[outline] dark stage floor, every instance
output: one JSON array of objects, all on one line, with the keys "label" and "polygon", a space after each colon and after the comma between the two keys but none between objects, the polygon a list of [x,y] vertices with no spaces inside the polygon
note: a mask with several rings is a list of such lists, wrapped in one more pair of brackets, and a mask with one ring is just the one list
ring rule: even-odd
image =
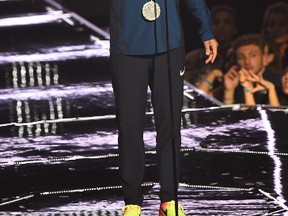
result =
[{"label": "dark stage floor", "polygon": [[[105,215],[122,215],[121,209],[124,205],[117,176],[118,168],[117,133],[115,121],[114,100],[109,72],[109,35],[76,14],[67,11],[52,0],[14,0],[12,1],[0,1],[0,30],[1,34],[0,73],[0,215],[98,216]],[[201,92],[193,86],[185,83],[182,125],[181,176],[179,192],[179,200],[184,207],[187,215],[230,215],[282,215],[288,215],[288,135],[287,131],[288,107],[250,106],[239,105],[225,106]],[[158,193],[159,189],[155,153],[155,141],[154,120],[149,97],[148,97],[144,136],[146,153],[146,170],[143,184],[144,200],[143,215],[150,216],[157,215],[159,204]]]}]

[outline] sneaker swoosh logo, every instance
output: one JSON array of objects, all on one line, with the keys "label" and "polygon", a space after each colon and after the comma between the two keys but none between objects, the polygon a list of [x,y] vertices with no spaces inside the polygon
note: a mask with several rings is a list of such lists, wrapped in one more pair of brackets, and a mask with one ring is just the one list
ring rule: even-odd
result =
[{"label": "sneaker swoosh logo", "polygon": [[180,70],[180,76],[183,76],[185,72],[186,69],[185,66],[183,70]]},{"label": "sneaker swoosh logo", "polygon": [[[165,215],[166,216],[168,215],[168,210],[167,209],[164,211]],[[184,71],[185,73],[185,70]],[[183,72],[183,74],[184,74],[184,73]]]}]

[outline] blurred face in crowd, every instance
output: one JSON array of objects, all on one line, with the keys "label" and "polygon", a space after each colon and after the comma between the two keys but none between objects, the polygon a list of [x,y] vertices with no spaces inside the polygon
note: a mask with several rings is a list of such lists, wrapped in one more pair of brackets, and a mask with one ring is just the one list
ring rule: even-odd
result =
[{"label": "blurred face in crowd", "polygon": [[264,55],[268,57],[271,56],[273,57],[269,58],[269,59],[267,63],[268,64],[270,64],[274,59],[273,53],[269,53],[269,48],[268,44],[265,44],[264,51]]},{"label": "blurred face in crowd", "polygon": [[232,16],[228,11],[224,10],[219,10],[214,16],[212,19],[213,20],[214,28],[214,34],[217,41],[221,44],[221,43],[230,42],[232,41],[234,37],[237,32],[237,30],[235,26],[234,20]]},{"label": "blurred face in crowd", "polygon": [[239,68],[244,68],[251,71],[255,74],[258,74],[259,72],[263,72],[265,68],[264,66],[264,62],[265,56],[261,51],[261,50],[257,45],[251,44],[249,45],[244,45],[239,47],[236,51],[237,63]]},{"label": "blurred face in crowd", "polygon": [[285,74],[282,76],[282,81],[281,79],[282,83],[282,89],[284,93],[284,94],[288,95],[288,69]]},{"label": "blurred face in crowd", "polygon": [[280,13],[271,13],[268,18],[267,21],[266,30],[267,34],[274,38],[278,38],[288,34],[288,14]]}]

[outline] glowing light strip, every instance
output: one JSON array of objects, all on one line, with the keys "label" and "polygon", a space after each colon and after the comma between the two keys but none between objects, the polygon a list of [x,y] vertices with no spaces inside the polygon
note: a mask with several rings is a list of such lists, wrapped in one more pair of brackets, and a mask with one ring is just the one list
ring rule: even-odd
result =
[{"label": "glowing light strip", "polygon": [[[73,12],[71,12],[71,14],[73,17],[73,18],[77,20],[82,24],[86,26],[94,31],[99,34],[103,36],[104,38],[109,39],[110,37],[109,33],[106,32],[92,23],[75,13]],[[57,2],[52,0],[45,0],[45,2],[46,2],[59,10],[63,10],[63,6]]]},{"label": "glowing light strip", "polygon": [[190,99],[193,100],[195,100],[195,98],[191,95],[187,93],[189,92],[185,91],[184,92],[184,96],[185,96]]},{"label": "glowing light strip", "polygon": [[87,188],[81,189],[64,190],[59,191],[43,192],[40,193],[41,196],[53,195],[57,194],[80,193],[92,191],[110,190],[116,189],[120,189],[123,187],[119,186],[106,186],[104,187]]},{"label": "glowing light strip", "polygon": [[[40,192],[39,195],[42,196],[57,195],[64,194],[79,193],[95,191],[108,190],[113,190],[117,189],[117,190],[122,188],[122,186],[117,185],[115,186],[107,186],[101,187],[85,188],[66,190],[52,191]],[[179,186],[184,187],[191,188],[210,189],[234,191],[246,191],[248,192],[253,190],[253,188],[242,188],[224,187],[218,186],[220,187],[205,185],[192,185],[184,183],[180,183]],[[5,202],[1,203],[0,202],[0,206],[2,206],[14,203],[25,199],[29,199],[39,194],[34,193],[34,194]],[[149,182],[145,182],[140,186],[144,187],[148,187],[159,186],[159,183]]]},{"label": "glowing light strip", "polygon": [[[0,162],[0,166],[4,167],[5,166],[15,166],[31,164],[36,164],[43,163],[45,164],[63,162],[81,160],[92,160],[101,159],[114,158],[119,156],[119,154],[115,154],[109,153],[104,155],[90,156],[74,156],[68,157],[54,158],[42,159],[30,160],[14,161],[4,162]],[[145,154],[156,154],[156,151],[145,151]]]},{"label": "glowing light strip", "polygon": [[268,143],[267,141],[268,146],[267,146],[269,153],[269,155],[273,161],[275,166],[274,169],[273,173],[274,185],[274,189],[275,191],[278,195],[279,202],[285,202],[285,200],[283,196],[283,186],[281,182],[282,178],[281,174],[282,172],[282,164],[280,158],[276,155],[275,154],[276,144],[275,133],[268,118],[267,112],[264,110],[260,110],[259,112],[264,125],[265,129],[267,133],[267,137]]},{"label": "glowing light strip", "polygon": [[0,63],[2,64],[6,63],[25,62],[31,62],[52,61],[57,61],[61,60],[86,58],[95,57],[109,57],[110,53],[109,49],[105,47],[104,48],[96,44],[94,47],[86,47],[83,45],[83,49],[81,50],[73,49],[74,47],[75,46],[67,47],[69,50],[60,49],[65,47],[59,47],[58,50],[51,50],[51,52],[48,48],[47,50],[41,49],[43,50],[37,50],[38,53],[31,54],[11,53],[1,53],[0,58]]},{"label": "glowing light strip", "polygon": [[279,210],[268,213],[267,213],[262,216],[264,216],[275,215],[273,216],[278,215],[278,213],[282,213],[286,211],[285,209],[281,209]]},{"label": "glowing light strip", "polygon": [[[76,156],[66,157],[56,158],[40,159],[32,160],[12,161],[4,162],[0,162],[0,166],[4,167],[7,166],[16,166],[30,164],[35,164],[42,163],[47,164],[52,163],[72,161],[81,160],[88,160],[105,159],[110,158],[117,157],[120,155],[118,154],[113,154],[109,153],[104,155],[90,156],[79,156],[81,155]],[[197,151],[208,152],[212,152],[233,153],[252,154],[263,155],[270,155],[270,153],[268,152],[263,152],[247,151],[235,150],[215,149],[194,148],[185,148],[181,149],[181,152],[192,152]],[[145,151],[146,156],[148,154],[155,155],[157,151],[153,150],[149,150]],[[288,156],[288,153],[276,153],[276,152],[273,154],[280,156]]]},{"label": "glowing light strip", "polygon": [[288,211],[288,207],[282,202],[272,196],[268,193],[264,191],[261,189],[259,189],[259,193],[260,192],[267,197],[271,199],[277,204],[287,211]]},{"label": "glowing light strip", "polygon": [[[116,117],[116,115],[108,115],[104,116],[98,116],[86,117],[72,118],[68,118],[48,120],[43,120],[34,122],[20,123],[17,122],[7,123],[0,124],[0,128],[2,127],[15,126],[19,126],[17,127],[24,126],[30,126],[39,124],[54,123],[68,122],[83,121],[96,120],[100,120],[111,119]],[[226,109],[228,108],[216,107],[211,107],[207,108],[190,108],[184,109],[183,108],[182,113],[189,112],[197,112],[202,111],[219,110]],[[154,113],[152,112],[146,112],[146,115],[151,115]]]},{"label": "glowing light strip", "polygon": [[[195,92],[199,95],[200,95],[210,101],[219,106],[223,105],[224,104],[220,101],[209,95],[205,92],[198,88],[192,84],[185,80],[184,81],[184,88],[186,93],[191,92],[189,93]],[[188,88],[190,89],[187,89]]]},{"label": "glowing light strip", "polygon": [[[0,124],[0,128],[2,127],[15,126],[19,127],[24,126],[29,126],[41,124],[61,123],[64,122],[71,122],[82,121],[107,120],[116,118],[116,115],[106,115],[102,116],[98,116],[86,117],[66,118],[58,119],[47,120],[43,120],[31,122],[21,123],[16,122],[6,123]],[[207,110],[211,110],[214,108],[212,107],[210,108],[203,108],[205,109],[199,108],[191,108],[183,110],[182,112],[200,111]],[[146,112],[146,115],[151,115],[154,113],[152,112]],[[216,109],[222,109],[218,107],[217,107]]]},{"label": "glowing light strip", "polygon": [[112,154],[110,153],[105,155],[91,156],[76,156],[57,158],[44,159],[32,160],[14,161],[5,162],[1,162],[0,165],[1,166],[24,165],[30,164],[45,163],[54,163],[70,161],[83,160],[87,160],[104,159],[111,158],[120,156],[118,155],[120,154]]},{"label": "glowing light strip", "polygon": [[191,188],[209,189],[225,190],[232,191],[252,191],[255,189],[253,188],[245,188],[229,187],[214,186],[200,185],[192,185],[184,183],[180,183],[179,186]]},{"label": "glowing light strip", "polygon": [[0,206],[2,206],[14,203],[20,201],[27,199],[33,198],[35,195],[30,195],[22,197],[12,200],[1,203],[0,202]]},{"label": "glowing light strip", "polygon": [[41,124],[61,123],[68,122],[82,121],[101,120],[116,119],[116,115],[106,115],[104,116],[84,117],[66,118],[61,119],[43,120],[31,122],[24,123],[20,123],[14,122],[10,123],[0,124],[0,129],[1,127],[14,126],[19,126],[17,127],[25,126],[29,126]]},{"label": "glowing light strip", "polygon": [[[64,190],[54,191],[46,192],[42,192],[39,194],[43,196],[59,194],[76,193],[80,193],[92,191],[111,190],[116,189],[120,189],[123,187],[121,186],[104,186],[104,187],[84,188],[80,189]],[[192,188],[211,189],[223,190],[234,191],[252,191],[255,189],[251,188],[246,188],[226,187],[217,186],[197,185],[192,185],[184,183],[180,183],[179,186],[183,187]],[[146,182],[141,185],[142,187],[146,187],[159,186],[159,183],[150,182]]]},{"label": "glowing light strip", "polygon": [[[62,98],[62,99],[71,97],[75,98],[80,97],[91,95],[95,96],[96,95],[101,95],[102,93],[106,93],[111,92],[111,95],[113,95],[112,85],[109,83],[100,84],[102,83],[95,83],[86,85],[87,84],[82,84],[67,86],[60,85],[45,87],[41,84],[40,88],[31,87],[27,88],[20,88],[16,86],[17,81],[15,81],[15,85],[13,85],[17,87],[8,89],[8,88],[1,90],[0,99],[1,102],[8,100],[13,100],[11,101],[19,100],[23,101],[24,100],[34,101],[43,100],[49,100],[52,98]],[[41,80],[41,75],[40,78],[37,82],[39,83]]]},{"label": "glowing light strip", "polygon": [[0,28],[3,27],[15,26],[28,25],[38,24],[54,22],[57,20],[62,19],[66,19],[71,17],[71,14],[63,13],[63,11],[53,11],[53,13],[47,14],[32,15],[26,16],[9,17],[0,19]]},{"label": "glowing light strip", "polygon": [[[198,147],[194,147],[196,148],[185,148],[180,150],[184,152],[187,151],[197,151],[214,152],[231,153],[239,153],[250,154],[267,155],[271,155],[271,152],[267,152],[253,151],[246,150],[230,149],[215,149],[209,148],[209,149]],[[282,156],[288,156],[288,153],[274,152],[273,155]]]}]

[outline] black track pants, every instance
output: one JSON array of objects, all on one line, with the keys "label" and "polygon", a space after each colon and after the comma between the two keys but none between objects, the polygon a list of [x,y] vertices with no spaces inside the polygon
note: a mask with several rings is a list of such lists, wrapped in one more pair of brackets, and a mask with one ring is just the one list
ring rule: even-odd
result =
[{"label": "black track pants", "polygon": [[[157,143],[156,147],[161,189],[160,194],[161,203],[169,200],[174,199],[174,186],[171,133],[171,115],[170,110],[169,87],[167,63],[167,53],[148,56],[131,56],[111,53],[112,84],[115,96],[116,112],[119,134],[118,140],[119,144],[120,164],[120,179],[125,198],[125,204],[136,204],[141,205],[143,201],[143,196],[141,192],[141,186],[143,179],[145,165],[143,135],[144,119],[147,102],[147,87],[150,86],[157,134]],[[172,82],[173,108],[176,148],[176,167],[177,185],[179,180],[179,157],[181,138],[180,139],[181,111],[183,99],[183,81],[182,77],[184,68],[184,48],[179,48],[170,51]]]}]

